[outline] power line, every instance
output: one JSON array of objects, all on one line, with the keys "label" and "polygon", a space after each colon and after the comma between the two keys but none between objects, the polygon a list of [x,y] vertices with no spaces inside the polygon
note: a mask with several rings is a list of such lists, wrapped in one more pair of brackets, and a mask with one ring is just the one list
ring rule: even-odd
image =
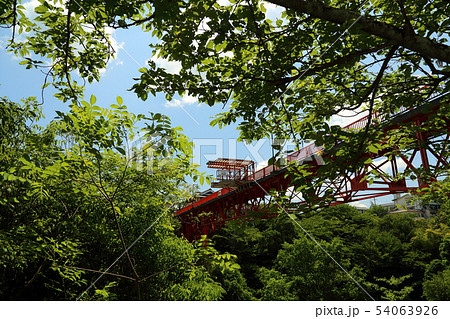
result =
[{"label": "power line", "polygon": [[[292,219],[299,228],[318,246],[336,265],[359,287],[371,300],[376,301],[359,282],[355,280],[353,276],[324,248],[323,247],[312,235],[301,226],[299,222],[292,217],[278,202],[279,201],[275,201],[276,205],[291,219]],[[262,185],[256,181],[258,180],[254,180],[255,183],[262,189],[265,194],[270,196],[270,194],[261,186]]]}]

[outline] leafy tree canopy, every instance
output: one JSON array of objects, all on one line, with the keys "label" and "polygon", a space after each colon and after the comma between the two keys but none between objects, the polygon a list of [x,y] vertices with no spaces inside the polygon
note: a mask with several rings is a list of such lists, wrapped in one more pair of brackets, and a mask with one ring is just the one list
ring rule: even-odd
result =
[{"label": "leafy tree canopy", "polygon": [[[379,118],[388,118],[403,107],[418,106],[449,91],[450,64],[449,27],[450,4],[444,0],[351,1],[333,0],[191,0],[187,1],[143,0],[41,0],[31,16],[26,14],[25,0],[0,0],[0,25],[12,30],[8,49],[22,57],[24,67],[42,69],[48,74],[43,86],[54,85],[61,101],[72,101],[71,113],[62,113],[47,129],[33,128],[29,123],[38,120],[40,110],[32,97],[19,105],[4,98],[0,99],[0,174],[0,237],[2,244],[0,294],[4,296],[12,291],[17,298],[35,298],[42,293],[54,300],[62,292],[66,298],[74,298],[88,281],[87,273],[106,267],[97,252],[108,252],[111,259],[125,251],[124,247],[144,230],[143,226],[161,214],[167,202],[184,197],[179,189],[184,173],[195,173],[188,163],[188,142],[163,116],[156,114],[145,117],[129,114],[120,101],[108,109],[98,107],[93,96],[89,102],[82,99],[85,82],[98,81],[101,71],[115,55],[108,30],[140,27],[158,40],[152,47],[154,56],[182,63],[180,74],[172,74],[150,60],[131,89],[142,99],[164,91],[169,99],[176,94],[189,94],[210,105],[222,103],[226,112],[217,115],[211,124],[221,126],[237,122],[243,139],[257,139],[272,134],[278,138],[295,140],[299,146],[310,138],[338,155],[342,165],[331,163],[323,168],[323,179],[341,175],[341,170],[353,169],[364,164],[356,160],[361,153],[394,146],[408,150],[415,146],[410,133],[431,128],[437,132],[448,132],[448,105],[444,104],[425,127],[419,128],[406,125],[387,134],[369,125]],[[294,240],[294,235],[276,236],[292,226],[249,228],[244,239],[232,239],[259,244],[249,249],[247,257],[272,256],[255,266],[245,259],[243,273],[254,273],[247,279],[230,271],[239,269],[230,254],[218,254],[208,243],[192,246],[173,235],[172,221],[168,218],[152,231],[151,239],[141,243],[121,261],[109,276],[116,277],[85,298],[115,298],[114,293],[133,298],[143,293],[147,299],[219,299],[227,286],[237,298],[248,298],[253,288],[261,298],[273,299],[284,293],[290,299],[300,296],[303,287],[327,289],[316,270],[309,279],[297,271],[296,256],[308,256],[304,268],[321,268],[334,275],[334,265],[319,255],[320,251],[304,238]],[[422,293],[429,299],[447,298],[449,284],[447,249],[448,212],[434,225],[407,217],[362,216],[346,207],[337,219],[333,210],[306,222],[317,227],[315,236],[347,266],[354,276],[366,280],[370,289],[385,299],[416,297]],[[126,162],[125,142],[137,120],[147,121],[145,132],[151,145],[159,145],[151,155],[156,161],[170,153],[172,159],[150,176]],[[358,116],[364,110],[370,115],[367,126],[361,131],[348,131],[327,123],[336,114]],[[359,297],[344,277],[335,277],[348,296]],[[448,199],[448,191],[440,191],[435,198]],[[153,140],[169,136],[170,143],[162,144]],[[413,281],[427,271],[429,275],[426,281]],[[282,240],[266,243],[263,239],[265,235]],[[352,260],[356,252],[365,253],[358,261]],[[338,291],[331,291],[331,298],[341,297]],[[442,149],[441,156],[448,156],[448,149]],[[172,265],[160,274],[162,265]],[[341,141],[339,150],[333,149],[337,141]],[[276,6],[276,15],[268,12]]]},{"label": "leafy tree canopy", "polygon": [[[448,19],[449,6],[447,1],[322,1],[316,0],[294,1],[290,0],[202,1],[124,1],[120,0],[104,1],[43,1],[35,10],[35,19],[24,16],[24,8],[19,0],[1,2],[1,23],[14,29],[10,49],[25,57],[27,66],[40,66],[42,61],[27,57],[31,53],[53,61],[52,74],[64,80],[72,70],[77,70],[83,78],[92,81],[98,79],[99,71],[114,54],[108,39],[107,28],[127,28],[137,25],[161,40],[154,46],[154,54],[182,63],[183,69],[180,74],[174,75],[150,62],[148,67],[141,70],[142,76],[133,88],[144,100],[150,92],[164,91],[170,96],[176,93],[195,95],[208,104],[232,101],[227,112],[219,116],[215,123],[224,124],[241,119],[242,136],[248,138],[258,138],[272,130],[283,136],[308,138],[312,129],[324,129],[324,120],[344,109],[355,110],[365,102],[370,102],[368,108],[386,113],[395,111],[400,107],[419,103],[435,94],[447,92],[450,72],[446,63],[450,61],[450,49],[446,35],[450,23]],[[266,7],[278,5],[278,16],[269,18]],[[15,35],[25,33],[21,40]],[[251,130],[257,123],[259,130]]]},{"label": "leafy tree canopy", "polygon": [[[449,240],[448,225],[438,224],[439,218],[435,216],[428,220],[415,218],[412,214],[384,214],[378,217],[375,211],[362,213],[353,207],[346,205],[337,205],[322,210],[311,216],[300,215],[295,224],[287,215],[256,222],[246,227],[231,222],[213,238],[219,251],[229,251],[236,255],[245,281],[240,281],[241,288],[250,291],[254,299],[263,300],[364,300],[370,298],[361,288],[365,289],[375,300],[445,300],[448,293]],[[242,295],[226,295],[225,298],[240,300]],[[347,274],[333,261],[331,257],[346,270]],[[440,210],[444,215],[448,209],[444,207]],[[298,227],[297,222],[301,225],[303,230]],[[316,242],[312,241],[310,236],[314,237]],[[353,280],[359,283],[360,288]]]},{"label": "leafy tree canopy", "polygon": [[[242,139],[257,139],[272,134],[276,137],[294,139],[300,148],[302,142],[311,138],[331,151],[337,140],[343,142],[337,154],[342,162],[327,165],[323,176],[334,177],[346,169],[354,169],[364,164],[357,156],[365,151],[395,146],[401,149],[410,149],[414,146],[407,133],[418,129],[405,126],[395,131],[389,139],[370,124],[376,121],[372,116],[377,112],[377,118],[388,118],[402,107],[417,106],[436,96],[448,92],[450,46],[447,37],[450,23],[448,2],[443,0],[398,1],[284,0],[235,0],[145,1],[41,0],[33,18],[25,16],[22,1],[17,0],[0,2],[0,23],[13,29],[9,49],[24,57],[26,67],[45,67],[49,60],[52,84],[59,89],[58,96],[64,100],[77,98],[84,90],[74,71],[85,81],[99,80],[99,72],[115,54],[107,33],[111,29],[123,29],[138,26],[160,41],[151,45],[154,56],[182,63],[180,74],[172,74],[152,61],[144,67],[132,90],[145,101],[150,93],[165,92],[169,99],[175,94],[189,94],[208,104],[223,103],[227,111],[218,115],[211,124],[220,126],[238,122]],[[331,117],[345,112],[346,116],[356,116],[365,109],[370,118],[364,130],[350,132],[328,124]],[[429,127],[445,131],[449,124],[442,119],[448,114],[448,106],[442,106],[439,114],[430,120]]]},{"label": "leafy tree canopy", "polygon": [[[40,110],[34,98],[19,104],[0,97],[0,127],[3,131],[0,141],[0,239],[0,299],[17,300],[63,300],[80,298],[90,300],[133,299],[160,300],[218,300],[226,291],[212,276],[213,271],[231,273],[239,268],[231,254],[220,254],[211,246],[205,245],[205,240],[193,246],[175,232],[177,225],[170,214],[175,203],[189,196],[184,180],[186,174],[197,174],[190,160],[191,148],[187,139],[177,128],[172,128],[168,119],[160,114],[136,115],[129,113],[121,98],[107,109],[96,105],[96,99],[93,95],[90,100],[71,105],[71,111],[67,113],[58,112],[59,116],[45,128],[32,124],[40,117]],[[139,131],[142,143],[137,146],[128,143]],[[136,129],[140,121],[145,128]],[[166,143],[160,143],[166,137]]]}]

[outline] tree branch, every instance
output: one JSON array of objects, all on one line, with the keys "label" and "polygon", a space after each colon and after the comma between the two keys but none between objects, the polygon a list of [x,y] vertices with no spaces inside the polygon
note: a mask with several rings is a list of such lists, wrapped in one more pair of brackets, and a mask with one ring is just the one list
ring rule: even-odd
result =
[{"label": "tree branch", "polygon": [[441,71],[437,69],[436,68],[433,64],[430,58],[425,56],[422,56],[425,62],[432,72],[432,74],[436,74],[449,75],[450,73],[449,71]]},{"label": "tree branch", "polygon": [[45,258],[38,268],[37,270],[32,277],[25,285],[25,286],[20,289],[15,295],[13,298],[13,300],[18,300],[24,291],[37,279],[38,275],[42,272],[44,268],[48,263],[48,259],[46,258]]},{"label": "tree branch", "polygon": [[13,4],[13,19],[12,26],[13,28],[12,33],[12,37],[11,42],[14,42],[15,38],[15,33],[17,21],[17,0],[15,0]]},{"label": "tree branch", "polygon": [[116,207],[112,199],[107,192],[102,186],[95,182],[95,180],[88,167],[85,165],[92,182],[102,195],[109,205],[112,211],[114,219],[122,246],[126,255],[133,272],[136,278],[136,282],[138,293],[138,298],[141,299],[140,292],[139,280],[139,276],[132,261],[128,250],[127,249],[127,245],[121,229],[116,210]]},{"label": "tree branch", "polygon": [[133,22],[121,25],[121,24],[116,25],[116,24],[109,25],[110,27],[114,29],[127,28],[132,26],[139,25],[143,23],[147,22],[153,19],[154,18],[154,14],[151,15],[147,17],[147,18],[135,20],[132,19]]},{"label": "tree branch", "polygon": [[410,35],[413,36],[415,35],[414,29],[406,12],[403,2],[403,0],[397,0],[398,3],[403,17],[404,19],[404,29],[405,33]]},{"label": "tree branch", "polygon": [[98,271],[96,270],[79,267],[71,266],[65,266],[67,265],[63,266],[66,268],[80,270],[92,272],[96,273],[100,273],[106,275],[114,276],[116,277],[128,279],[133,281],[137,280],[137,279],[127,276],[119,274],[110,273],[108,272]]},{"label": "tree branch", "polygon": [[350,61],[353,59],[362,55],[372,53],[384,48],[389,44],[384,43],[384,44],[371,48],[364,50],[357,50],[350,54],[338,58],[333,61],[321,64],[315,67],[303,72],[299,71],[299,74],[294,76],[280,79],[271,81],[267,81],[273,85],[278,86],[286,84],[297,79],[301,76],[309,76],[314,74],[318,72]]},{"label": "tree branch", "polygon": [[370,101],[368,119],[366,126],[359,145],[358,150],[355,154],[361,154],[364,144],[366,138],[370,127],[372,122],[373,107],[377,90],[380,82],[389,63],[398,47],[397,44],[391,48],[386,57],[381,67],[375,80],[368,91],[366,97],[368,97],[372,93],[372,97]]},{"label": "tree branch", "polygon": [[327,6],[318,0],[267,0],[271,3],[303,13],[307,14],[313,17],[341,25],[345,25],[354,20],[360,29],[370,34],[390,41],[392,44],[400,46],[430,58],[434,58],[444,62],[450,63],[450,46],[436,42],[428,38],[415,34],[411,34],[395,26],[363,16],[360,12],[356,12],[345,9],[331,7]]},{"label": "tree branch", "polygon": [[[68,71],[68,62],[70,50],[70,39],[71,31],[70,33],[71,17],[71,12],[72,14],[71,7],[71,0],[68,1],[67,7],[68,13],[67,11],[66,30],[67,30],[65,47],[64,49],[65,53],[64,60],[64,71],[67,75]],[[67,80],[70,82],[68,78]]]}]

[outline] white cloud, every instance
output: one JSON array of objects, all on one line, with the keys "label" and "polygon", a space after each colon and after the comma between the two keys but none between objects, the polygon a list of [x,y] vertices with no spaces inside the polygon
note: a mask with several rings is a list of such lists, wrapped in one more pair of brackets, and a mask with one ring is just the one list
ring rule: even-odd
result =
[{"label": "white cloud", "polygon": [[[369,107],[369,103],[365,102],[361,104],[361,106],[354,110],[345,109],[337,114],[332,116],[329,122],[330,125],[338,125],[344,127],[357,121],[365,117],[370,113],[368,111]],[[374,110],[376,111],[383,103],[381,98],[375,99]],[[345,107],[349,108],[349,105],[345,105]]]},{"label": "white cloud", "polygon": [[[115,29],[109,27],[105,27],[103,35],[108,41],[108,45],[113,52],[113,53],[106,66],[106,67],[99,70],[100,76],[105,75],[106,71],[114,66],[118,66],[124,63],[118,59],[119,51],[124,49],[125,42],[118,42],[114,37]],[[93,32],[95,29],[93,25],[89,25],[83,24],[81,26],[85,32]],[[83,45],[79,43],[75,43],[73,46],[75,53],[79,51],[83,51],[84,49]],[[103,38],[102,41],[106,41]]]},{"label": "white cloud", "polygon": [[286,196],[290,197],[292,203],[299,202],[303,202],[304,200],[302,193],[303,192],[298,191],[294,191],[294,187],[292,186],[290,187],[288,187],[286,191]]},{"label": "white cloud", "polygon": [[[391,162],[389,161],[378,168],[382,171],[390,174],[392,173]],[[407,167],[405,162],[400,158],[396,158],[396,162],[398,171],[401,172]],[[374,161],[373,163],[376,167],[386,160],[384,157]]]},{"label": "white cloud", "polygon": [[[31,0],[29,1],[22,4],[22,5],[25,9],[23,13],[27,18],[32,19],[36,18],[37,17],[37,13],[35,12],[35,8],[41,5],[41,2],[38,0]],[[66,6],[65,2],[61,1],[51,1],[49,4],[51,7],[62,8],[64,9],[63,13],[66,14],[67,12]]]},{"label": "white cloud", "polygon": [[337,125],[343,127],[344,127],[362,118],[367,115],[368,115],[368,110],[362,111],[362,107],[361,107],[354,111],[350,110],[344,110],[335,115],[332,116],[329,122],[330,125]]},{"label": "white cloud", "polygon": [[174,99],[170,101],[167,101],[165,105],[167,107],[183,107],[187,105],[191,105],[197,103],[198,103],[198,99],[195,97],[187,95],[186,95],[178,99]]},{"label": "white cloud", "polygon": [[[274,21],[277,19],[281,19],[281,14],[285,9],[284,7],[280,6],[277,5],[267,1],[264,1],[263,4],[266,10],[265,15],[266,19],[268,19]],[[234,6],[235,4],[230,2],[229,0],[217,0],[217,3],[221,6]],[[240,5],[246,5],[245,1],[244,3],[240,3]]]},{"label": "white cloud", "polygon": [[[6,55],[10,57],[14,61],[19,61],[23,60],[23,58],[14,54],[15,53],[11,51],[7,51],[6,48],[7,47],[9,43],[8,41],[11,40],[11,36],[10,35],[6,36],[7,35],[0,37],[0,49],[3,50]],[[29,56],[28,54],[27,56]],[[16,38],[17,40],[17,37]]]},{"label": "white cloud", "polygon": [[227,57],[231,59],[234,57],[234,53],[232,51],[228,51],[226,52],[220,53],[219,56],[222,57]]},{"label": "white cloud", "polygon": [[22,5],[24,8],[24,14],[26,17],[30,19],[34,19],[37,15],[34,10],[35,8],[41,4],[39,1],[40,0],[32,0],[30,1],[22,4]]},{"label": "white cloud", "polygon": [[[103,69],[99,70],[100,75],[104,75],[108,69],[112,66],[111,62],[115,61],[114,65],[118,65],[122,64],[122,61],[118,60],[118,55],[120,50],[123,49],[124,42],[120,43],[116,41],[114,37],[115,29],[108,27],[104,27],[104,36],[108,39],[109,43],[114,51],[114,53],[107,66]],[[22,4],[24,8],[24,15],[30,19],[34,19],[38,16],[35,12],[35,8],[41,4],[39,0],[32,0]],[[67,14],[67,10],[63,1],[59,1],[53,2],[53,0],[50,4],[55,7],[64,8],[62,14]],[[91,32],[96,28],[92,25],[84,24],[80,26],[87,32]],[[82,45],[75,43],[74,48],[75,52],[80,51],[84,49]],[[21,36],[23,37],[28,33],[24,32]],[[22,39],[25,40],[25,38]]]},{"label": "white cloud", "polygon": [[[207,17],[205,17],[200,23],[198,28],[196,32],[196,35],[202,34],[208,31],[211,31],[211,29],[208,24],[211,20],[211,19]],[[194,45],[199,45],[196,43],[194,43]]]},{"label": "white cloud", "polygon": [[176,61],[170,61],[161,57],[153,56],[151,59],[152,61],[156,63],[157,66],[163,68],[168,72],[173,74],[177,74],[181,71],[182,67],[181,63]]},{"label": "white cloud", "polygon": [[[37,13],[35,13],[34,9],[38,6],[42,4],[37,0],[31,0],[20,5],[24,8],[21,11],[24,16],[31,20],[33,20],[37,17]],[[15,36],[15,40],[18,42],[22,42],[26,40],[26,36],[29,36],[32,31],[27,31],[23,30],[19,35],[16,28]],[[12,53],[10,53],[14,60],[21,60],[22,58],[17,57]],[[41,22],[37,22],[39,25],[43,25],[42,24]],[[36,23],[36,22],[35,20],[34,23]]]},{"label": "white cloud", "polygon": [[125,42],[121,42],[119,43],[114,37],[115,29],[114,29],[110,27],[105,27],[105,36],[109,41],[109,43],[114,51],[114,53],[111,59],[106,66],[106,68],[100,70],[100,75],[102,76],[106,73],[107,69],[111,68],[113,66],[112,62],[115,61],[114,66],[122,65],[123,63],[118,57],[120,49],[121,50],[125,50],[124,48]]},{"label": "white cloud", "polygon": [[286,9],[282,7],[268,2],[264,2],[264,6],[266,9],[265,15],[266,19],[268,19],[274,21],[277,19],[281,19],[281,12],[282,12]]},{"label": "white cloud", "polygon": [[264,161],[259,162],[256,167],[255,170],[257,171],[267,166],[268,166],[268,160],[264,160]]},{"label": "white cloud", "polygon": [[222,6],[227,6],[231,4],[229,0],[218,0],[217,3]]},{"label": "white cloud", "polygon": [[117,56],[121,48],[122,50],[125,43],[123,42],[120,43],[116,41],[116,40],[114,37],[115,29],[114,29],[110,27],[105,27],[105,35],[109,40],[112,47],[115,53],[114,58],[114,59],[118,57]]}]

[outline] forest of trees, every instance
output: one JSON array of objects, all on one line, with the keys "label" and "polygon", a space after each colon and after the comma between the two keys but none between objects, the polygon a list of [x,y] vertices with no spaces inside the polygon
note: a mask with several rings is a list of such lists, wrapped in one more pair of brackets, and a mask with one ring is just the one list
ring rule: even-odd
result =
[{"label": "forest of trees", "polygon": [[[167,118],[157,116],[145,118],[128,113],[120,101],[110,109],[99,108],[92,97],[91,104],[83,102],[81,107],[74,105],[70,114],[62,114],[43,129],[32,123],[38,119],[40,111],[30,99],[24,107],[2,99],[1,117],[2,121],[0,199],[0,229],[1,249],[0,298],[8,300],[72,300],[80,297],[84,300],[112,299],[207,300],[220,298],[223,290],[211,277],[207,268],[233,269],[231,264],[221,266],[219,261],[227,256],[191,244],[175,234],[177,227],[170,214],[172,206],[187,195],[183,180],[186,173],[195,173],[190,162],[188,142],[177,130],[171,128]],[[132,134],[137,121],[146,121],[147,129],[144,133],[152,135],[157,129],[160,137],[171,136],[171,144],[154,150],[154,157],[171,154],[173,159],[149,173],[145,170],[137,169],[139,158],[125,155],[126,141]],[[107,276],[85,295],[81,295],[104,270]],[[110,271],[106,269],[124,251],[126,256],[119,260]],[[124,250],[134,241],[145,234],[129,251]]]},{"label": "forest of trees", "polygon": [[[387,214],[383,207],[375,206],[361,214],[356,208],[346,205],[332,206],[310,216],[301,216],[299,221],[304,229],[318,241],[319,246],[285,215],[272,219],[258,221],[252,225],[229,225],[213,238],[219,251],[228,251],[238,256],[238,262],[241,267],[239,274],[234,274],[232,280],[225,278],[223,283],[227,291],[225,298],[232,300],[371,300],[365,291],[376,300],[448,300],[450,284],[448,256],[450,252],[449,227],[449,201],[436,217],[430,220],[416,219],[414,214]],[[365,290],[361,289],[322,249],[328,252]]]},{"label": "forest of trees", "polygon": [[[189,243],[178,233],[179,225],[170,214],[172,205],[189,196],[184,180],[184,173],[196,174],[195,169],[190,167],[188,141],[178,131],[170,128],[168,119],[157,116],[145,118],[128,113],[120,102],[109,109],[97,107],[94,99],[80,107],[73,105],[70,114],[62,114],[45,128],[30,123],[38,120],[40,111],[30,99],[24,107],[2,99],[1,182],[0,236],[2,253],[0,259],[0,298],[4,300],[139,300],[368,300],[368,294],[377,300],[450,300],[450,200],[444,201],[438,214],[429,219],[417,219],[415,214],[389,214],[381,207],[375,206],[363,213],[348,205],[338,205],[296,217],[297,221],[317,242],[312,241],[290,218],[283,214],[275,218],[242,222],[231,222],[212,238]],[[124,155],[126,140],[133,133],[137,121],[147,121],[147,134],[153,134],[159,123],[159,136],[170,135],[174,144],[153,152],[172,154],[172,160],[153,170],[152,174],[137,168],[137,158]],[[106,269],[137,238],[136,244],[110,268]],[[85,292],[89,285],[105,271],[92,290]],[[334,258],[351,276],[347,275],[330,257]],[[351,278],[361,284],[362,290]]]},{"label": "forest of trees", "polygon": [[[157,116],[150,118],[129,114],[121,103],[110,109],[97,108],[94,99],[80,107],[74,105],[70,114],[63,114],[44,128],[31,123],[38,120],[40,111],[31,100],[21,106],[2,99],[1,199],[0,234],[2,253],[0,259],[0,298],[4,300],[63,300],[80,298],[86,300],[365,300],[367,296],[336,263],[289,218],[284,215],[269,219],[230,223],[212,238],[189,243],[178,233],[179,226],[168,212],[173,204],[189,195],[183,181],[185,172],[196,173],[190,165],[186,138],[169,126],[168,119]],[[450,289],[450,200],[441,205],[440,212],[431,219],[417,219],[415,215],[391,214],[376,206],[362,213],[352,206],[339,205],[297,217],[298,221],[339,264],[372,296],[378,300],[448,300]],[[173,160],[155,169],[152,174],[136,169],[137,159],[125,156],[123,148],[137,121],[146,121],[148,135],[161,123],[159,136],[170,135],[175,143],[158,151],[172,154]],[[144,236],[110,269],[104,269],[145,231]],[[83,293],[103,271],[107,272],[89,292]]]},{"label": "forest of trees", "polygon": [[[145,115],[129,113],[125,101],[118,96],[116,105],[98,105],[96,96],[85,97],[86,86],[97,80],[115,54],[107,30],[137,28],[147,31],[152,52],[131,89],[142,101],[163,92],[169,100],[176,96],[191,96],[208,105],[221,104],[223,110],[211,123],[219,128],[236,122],[242,140],[252,141],[265,137],[294,140],[299,149],[305,141],[314,140],[339,160],[325,162],[320,176],[310,182],[318,184],[363,167],[366,163],[357,156],[374,149],[393,156],[418,146],[408,136],[432,127],[435,134],[448,134],[450,59],[450,4],[444,0],[349,1],[337,0],[175,0],[37,0],[31,17],[26,15],[25,0],[0,0],[0,27],[11,31],[5,50],[14,55],[26,69],[42,71],[42,90],[52,86],[61,106],[69,106],[46,125],[39,124],[44,110],[49,106],[32,96],[18,102],[0,95],[0,300],[370,300],[450,300],[450,213],[448,163],[407,170],[399,178],[428,180],[430,187],[422,190],[421,200],[441,204],[439,212],[428,220],[405,214],[389,214],[376,206],[363,213],[348,205],[328,206],[333,194],[314,199],[314,208],[290,218],[282,214],[276,218],[229,223],[214,236],[190,243],[179,233],[179,223],[170,213],[192,196],[187,179],[203,182],[206,178],[192,162],[192,143],[166,115],[144,111]],[[388,132],[379,132],[373,114],[389,117],[402,107],[427,103],[436,96],[442,97],[440,110],[429,118],[428,127],[404,126]],[[328,124],[331,117],[343,113],[357,118],[363,111],[370,118],[362,130],[349,131]],[[175,75],[149,59],[153,56],[180,63],[182,70]],[[449,158],[448,141],[433,141],[442,158]],[[278,5],[277,17],[269,19],[266,7]],[[135,148],[128,143],[140,135],[144,148]],[[151,172],[142,169],[142,163],[153,162]],[[296,190],[308,195],[309,188],[299,185]],[[340,140],[340,149],[332,148]]]}]

